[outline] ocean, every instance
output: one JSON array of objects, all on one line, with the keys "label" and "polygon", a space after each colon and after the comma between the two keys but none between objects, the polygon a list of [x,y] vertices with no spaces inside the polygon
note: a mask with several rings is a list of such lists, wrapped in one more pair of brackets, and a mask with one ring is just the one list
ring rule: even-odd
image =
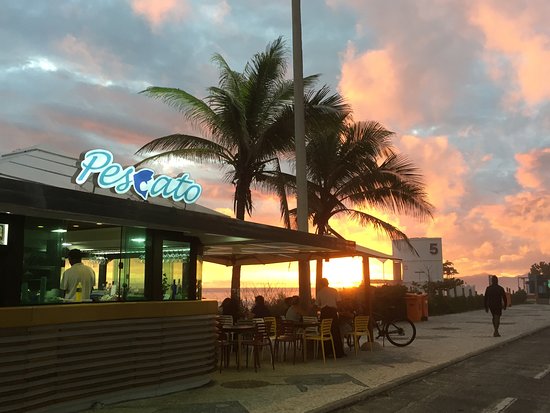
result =
[{"label": "ocean", "polygon": [[[261,294],[268,302],[280,296],[289,297],[294,295],[298,295],[298,288],[286,287],[259,287],[257,288],[241,288],[241,298],[247,306],[251,306],[254,302],[254,297]],[[230,297],[230,288],[203,288],[202,293],[202,299],[212,299],[217,300],[220,305],[225,298]],[[312,297],[315,297],[315,289],[312,287]]]}]

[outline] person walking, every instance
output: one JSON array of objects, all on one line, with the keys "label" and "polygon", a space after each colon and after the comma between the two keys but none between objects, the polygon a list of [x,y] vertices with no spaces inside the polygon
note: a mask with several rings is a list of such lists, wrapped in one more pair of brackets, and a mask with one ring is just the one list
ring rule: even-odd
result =
[{"label": "person walking", "polygon": [[491,311],[494,330],[493,337],[500,337],[499,331],[500,321],[503,309],[505,310],[507,306],[507,300],[505,291],[503,287],[498,284],[498,276],[491,276],[491,285],[487,287],[485,292],[484,299],[484,304],[486,312]]},{"label": "person walking", "polygon": [[79,301],[83,299],[88,300],[95,283],[95,273],[92,268],[82,263],[82,252],[78,249],[73,249],[68,252],[68,259],[71,267],[63,272],[59,287],[65,291],[65,298],[67,299]]},{"label": "person walking", "polygon": [[322,278],[320,282],[320,287],[321,287],[317,293],[316,302],[317,305],[320,309],[320,319],[332,318],[331,332],[333,337],[336,356],[338,358],[345,357],[342,338],[340,332],[339,317],[337,308],[337,304],[339,300],[339,296],[337,290],[329,286],[329,282],[327,278]]}]

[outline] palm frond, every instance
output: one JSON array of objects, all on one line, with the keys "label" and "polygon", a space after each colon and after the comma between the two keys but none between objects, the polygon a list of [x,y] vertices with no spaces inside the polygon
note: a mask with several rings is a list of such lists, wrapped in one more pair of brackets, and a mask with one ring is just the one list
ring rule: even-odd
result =
[{"label": "palm frond", "polygon": [[155,139],[140,148],[135,154],[143,156],[157,152],[161,153],[150,156],[136,164],[136,166],[146,163],[148,163],[162,159],[175,158],[189,159],[202,162],[207,161],[221,163],[231,161],[233,157],[230,151],[213,141],[195,136],[182,134],[175,134]]},{"label": "palm frond", "polygon": [[182,112],[187,119],[202,126],[209,126],[209,121],[215,115],[206,102],[178,88],[171,88],[152,86],[138,93],[140,93],[161,101],[181,112]]}]

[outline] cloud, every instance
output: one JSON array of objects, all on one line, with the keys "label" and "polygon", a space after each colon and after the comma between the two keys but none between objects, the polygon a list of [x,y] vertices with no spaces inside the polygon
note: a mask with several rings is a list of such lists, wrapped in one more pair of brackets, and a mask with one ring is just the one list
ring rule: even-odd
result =
[{"label": "cloud", "polygon": [[518,167],[516,173],[516,179],[525,188],[545,190],[550,192],[550,182],[548,178],[550,175],[550,148],[534,149],[527,153],[516,154],[515,158],[518,164]]},{"label": "cloud", "polygon": [[341,72],[341,79],[339,85],[341,92],[351,104],[357,117],[361,118],[376,119],[383,124],[393,124],[397,118],[403,124],[409,125],[421,120],[421,114],[415,109],[408,110],[404,107],[400,98],[401,80],[396,72],[391,49],[369,51],[362,54],[358,54],[354,45],[350,43],[344,55]]},{"label": "cloud", "polygon": [[226,0],[222,0],[213,4],[201,4],[200,8],[201,12],[215,24],[219,25],[223,24],[226,17],[230,12],[231,8]]},{"label": "cloud", "polygon": [[464,86],[472,83],[475,74],[472,63],[475,59],[476,45],[472,29],[466,24],[464,7],[459,3],[437,2],[400,2],[400,12],[396,13],[395,4],[391,2],[373,1],[366,8],[364,2],[357,1],[347,2],[333,0],[330,6],[351,7],[356,12],[357,24],[356,38],[350,41],[342,57],[342,70],[339,88],[350,101],[359,119],[376,119],[390,128],[406,130],[421,122],[436,125],[444,119],[455,104],[455,100],[465,94]]},{"label": "cloud", "polygon": [[59,65],[79,76],[86,82],[107,86],[111,85],[113,79],[121,79],[127,74],[129,67],[120,60],[115,54],[108,50],[93,46],[84,40],[73,35],[67,35],[56,44],[64,59],[63,63],[59,61]]},{"label": "cloud", "polygon": [[158,29],[162,24],[169,20],[177,22],[182,21],[190,12],[190,6],[187,0],[131,0],[131,6],[134,13],[143,16],[150,24],[154,31]]},{"label": "cloud", "polygon": [[486,1],[484,2],[474,2],[470,14],[470,21],[481,29],[485,38],[484,45],[486,54],[485,58],[489,73],[495,82],[500,83],[502,87],[507,89],[504,103],[509,110],[514,110],[523,102],[530,106],[537,105],[544,102],[550,98],[550,83],[547,79],[547,73],[550,66],[550,33],[547,28],[550,20],[550,8],[546,1],[529,1],[528,6],[520,7],[521,2],[508,2],[504,8],[501,1]]},{"label": "cloud", "polygon": [[411,135],[403,135],[396,144],[403,154],[409,157],[419,169],[423,176],[430,202],[437,208],[437,213],[444,212],[451,208],[456,208],[459,204],[466,191],[466,185],[465,180],[468,176],[468,168],[461,152],[450,144],[448,138],[444,136],[435,136],[422,138]]}]

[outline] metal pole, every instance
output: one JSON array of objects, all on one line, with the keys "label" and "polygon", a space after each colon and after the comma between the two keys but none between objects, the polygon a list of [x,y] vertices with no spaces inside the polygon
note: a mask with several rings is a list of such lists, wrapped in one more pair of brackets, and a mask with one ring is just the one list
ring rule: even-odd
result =
[{"label": "metal pole", "polygon": [[292,22],[293,44],[293,65],[294,87],[294,110],[295,132],[296,170],[297,192],[297,212],[298,230],[308,232],[308,216],[307,193],[306,162],[304,112],[304,91],[302,53],[301,17],[300,4],[300,0],[292,0]]},{"label": "metal pole", "polygon": [[[299,231],[308,232],[307,178],[306,177],[306,161],[304,113],[304,93],[302,53],[301,12],[301,7],[300,0],[292,0],[292,32],[293,54],[294,99],[295,142],[296,160],[297,209],[297,225]],[[309,260],[299,261],[299,294],[302,306],[309,306],[311,299],[311,289],[309,265]]]}]

